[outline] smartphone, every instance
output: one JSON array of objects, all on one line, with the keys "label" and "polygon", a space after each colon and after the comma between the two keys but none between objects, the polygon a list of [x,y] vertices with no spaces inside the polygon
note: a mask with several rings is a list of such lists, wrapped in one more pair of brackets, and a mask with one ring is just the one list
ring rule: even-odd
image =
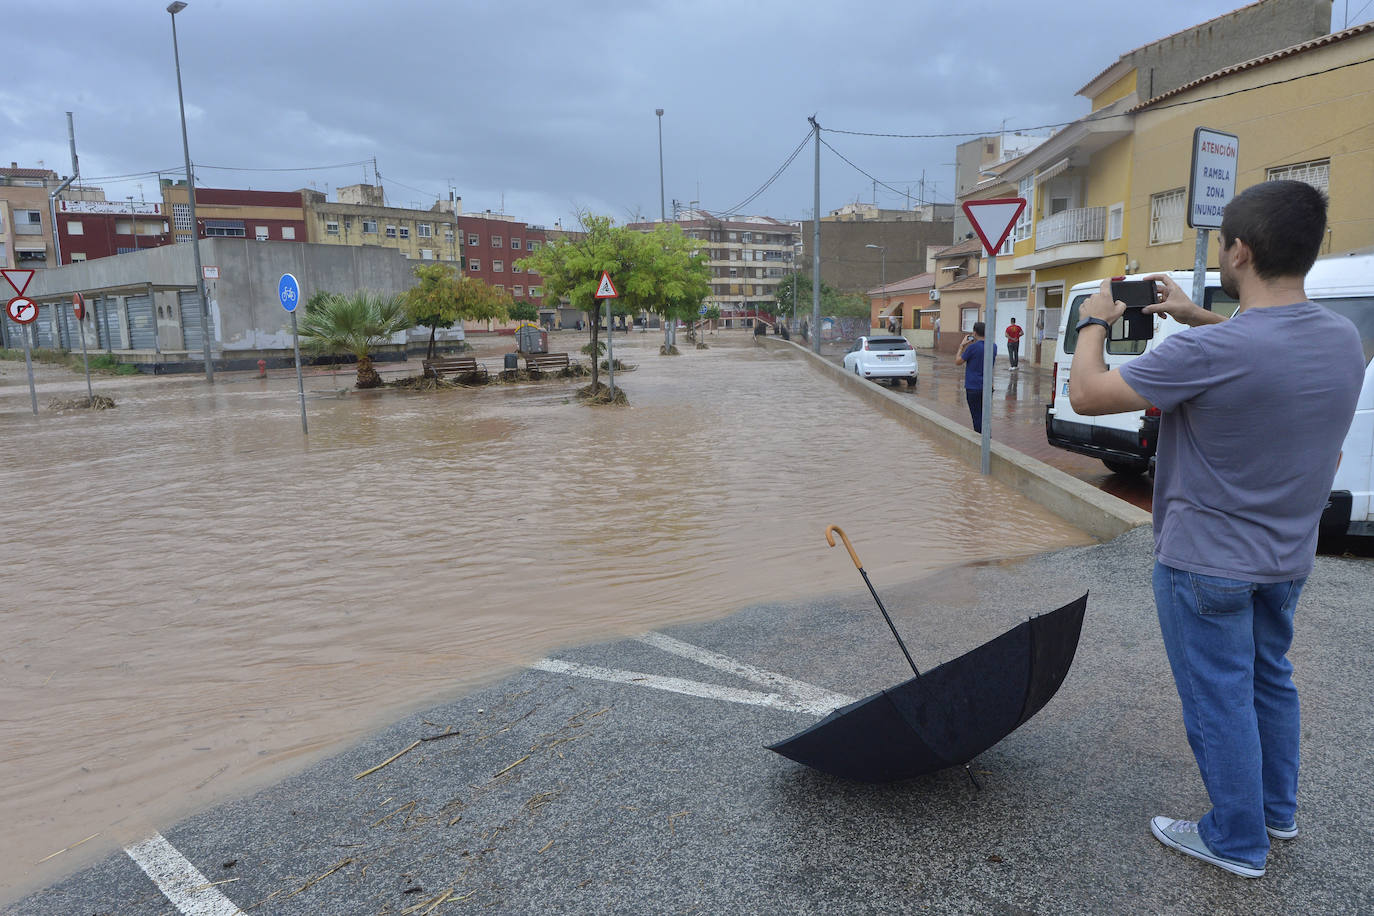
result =
[{"label": "smartphone", "polygon": [[1156,303],[1156,287],[1154,281],[1146,280],[1131,281],[1121,280],[1113,280],[1111,284],[1111,294],[1114,300],[1122,302],[1127,306],[1123,316],[1124,326],[1124,333],[1110,335],[1117,340],[1145,340],[1152,339],[1154,332],[1154,316],[1143,313],[1143,307]]}]

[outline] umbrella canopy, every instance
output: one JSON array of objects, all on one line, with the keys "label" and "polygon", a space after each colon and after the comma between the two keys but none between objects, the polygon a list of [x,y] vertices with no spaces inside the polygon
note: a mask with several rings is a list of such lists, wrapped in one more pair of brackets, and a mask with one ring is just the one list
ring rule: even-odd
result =
[{"label": "umbrella canopy", "polygon": [[1053,697],[1066,676],[1076,652],[1088,594],[1053,612],[1034,617],[987,643],[932,670],[835,711],[805,731],[768,748],[791,759],[837,776],[870,782],[902,780],[968,762],[1028,720]]}]

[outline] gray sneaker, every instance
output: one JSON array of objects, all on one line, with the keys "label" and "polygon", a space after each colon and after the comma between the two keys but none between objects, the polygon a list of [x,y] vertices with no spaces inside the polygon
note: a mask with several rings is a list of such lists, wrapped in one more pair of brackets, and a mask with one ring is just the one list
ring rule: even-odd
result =
[{"label": "gray sneaker", "polygon": [[1295,822],[1286,827],[1277,827],[1272,825],[1266,824],[1266,829],[1269,835],[1274,838],[1284,840],[1290,840],[1296,838],[1299,832]]},{"label": "gray sneaker", "polygon": [[1249,878],[1264,877],[1265,867],[1256,868],[1241,862],[1224,858],[1212,853],[1199,834],[1196,822],[1157,816],[1152,818],[1150,824],[1152,833],[1161,843],[1183,853],[1237,875]]}]

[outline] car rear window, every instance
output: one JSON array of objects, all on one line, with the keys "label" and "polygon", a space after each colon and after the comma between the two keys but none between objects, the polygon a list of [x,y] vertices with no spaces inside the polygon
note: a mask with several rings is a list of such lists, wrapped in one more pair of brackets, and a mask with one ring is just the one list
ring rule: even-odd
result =
[{"label": "car rear window", "polygon": [[871,351],[894,350],[905,350],[913,348],[910,342],[902,337],[876,337],[868,339],[868,349]]}]

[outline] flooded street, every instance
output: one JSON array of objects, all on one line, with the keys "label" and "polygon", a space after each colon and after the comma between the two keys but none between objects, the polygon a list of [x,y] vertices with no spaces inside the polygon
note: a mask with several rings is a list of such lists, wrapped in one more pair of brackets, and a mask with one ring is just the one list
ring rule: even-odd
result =
[{"label": "flooded street", "polygon": [[[200,379],[96,379],[96,391],[116,397],[115,411],[57,414],[42,408],[51,396],[84,397],[84,378],[48,368],[40,375],[40,418],[31,416],[23,364],[6,363],[0,379],[0,492],[4,492],[5,556],[0,693],[5,781],[0,900],[39,886],[197,808],[279,778],[408,711],[533,661],[553,648],[727,613],[747,605],[862,588],[845,551],[825,547],[825,525],[843,525],[877,584],[906,582],[954,564],[1033,553],[1090,540],[1085,534],[963,465],[812,370],[798,357],[738,341],[662,359],[653,333],[616,341],[616,355],[640,368],[615,376],[634,406],[627,410],[583,408],[572,397],[582,379],[427,393],[387,391],[338,395],[353,373],[307,376],[310,436],[302,437],[294,374],[220,374],[212,390]],[[82,845],[40,864],[41,859],[98,833]]]}]

